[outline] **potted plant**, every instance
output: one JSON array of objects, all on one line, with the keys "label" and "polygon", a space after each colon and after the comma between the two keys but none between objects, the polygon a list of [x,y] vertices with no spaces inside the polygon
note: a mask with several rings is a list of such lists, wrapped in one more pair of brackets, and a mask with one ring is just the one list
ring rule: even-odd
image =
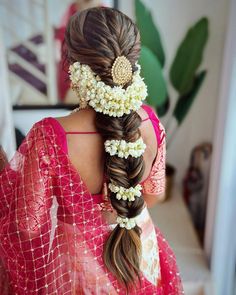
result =
[{"label": "potted plant", "polygon": [[[184,38],[177,49],[176,54],[169,70],[169,74],[166,78],[164,74],[165,64],[165,54],[160,34],[153,21],[151,13],[144,5],[141,0],[135,0],[135,5],[136,21],[140,31],[142,44],[140,60],[142,74],[148,87],[148,94],[147,103],[153,107],[157,112],[159,117],[165,116],[169,118],[165,126],[167,134],[167,149],[170,145],[173,138],[176,134],[179,127],[186,117],[199,91],[206,76],[207,70],[198,70],[201,63],[204,51],[208,38],[208,19],[204,16],[196,22],[187,32]],[[171,193],[171,186],[175,172],[175,167],[167,164],[166,174],[167,178],[167,189],[166,198]],[[171,87],[175,89],[176,98],[170,97],[168,92]],[[174,99],[175,103],[174,108],[170,109],[170,99]]]}]

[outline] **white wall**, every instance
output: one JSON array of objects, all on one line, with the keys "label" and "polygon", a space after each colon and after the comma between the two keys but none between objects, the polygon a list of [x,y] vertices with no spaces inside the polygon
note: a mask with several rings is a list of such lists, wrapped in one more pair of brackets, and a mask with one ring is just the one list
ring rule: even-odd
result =
[{"label": "white wall", "polygon": [[221,295],[236,294],[232,291],[235,284],[236,242],[235,228],[236,218],[236,200],[235,196],[236,188],[235,176],[236,168],[236,155],[235,151],[236,141],[235,135],[236,121],[235,111],[236,107],[236,41],[235,37],[236,27],[236,0],[231,0],[230,16],[228,22],[228,29],[224,57],[224,63],[222,67],[222,77],[220,87],[220,99],[217,112],[217,119],[214,140],[215,146],[213,158],[212,172],[210,184],[209,194],[207,222],[205,237],[205,249],[208,256],[213,252],[211,264],[213,277],[216,285],[216,295]]},{"label": "white wall", "polygon": [[12,157],[14,153],[15,149],[15,138],[13,122],[11,108],[11,104],[9,92],[8,74],[7,69],[6,58],[6,54],[5,49],[3,45],[2,39],[2,32],[0,27],[0,79],[1,83],[0,108],[0,144],[6,152],[7,153],[8,159]]},{"label": "white wall", "polygon": [[[208,74],[203,86],[193,106],[178,132],[168,151],[168,161],[178,169],[177,178],[177,182],[181,182],[189,163],[189,159],[192,148],[196,145],[204,141],[212,141],[213,135],[215,114],[218,101],[219,81],[221,72],[222,56],[224,46],[226,26],[226,22],[228,15],[228,0],[181,0],[177,1],[169,0],[162,1],[150,0],[142,0],[146,5],[151,8],[155,22],[158,26],[161,33],[166,54],[167,60],[167,68],[169,67],[174,57],[177,48],[189,27],[202,16],[208,16],[210,25],[210,36],[206,50],[203,63],[201,67],[209,70]],[[120,9],[130,16],[134,18],[133,1],[120,0]],[[174,93],[172,88],[170,92],[172,98]]]}]

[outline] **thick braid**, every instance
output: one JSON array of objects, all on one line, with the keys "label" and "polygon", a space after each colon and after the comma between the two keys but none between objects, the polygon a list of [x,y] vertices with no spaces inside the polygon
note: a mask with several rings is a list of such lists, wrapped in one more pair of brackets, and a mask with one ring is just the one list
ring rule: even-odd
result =
[{"label": "thick braid", "polygon": [[[127,286],[135,282],[136,277],[139,275],[139,267],[141,251],[141,244],[140,237],[141,231],[137,224],[133,229],[129,230],[117,226],[110,235],[104,248],[104,260],[110,271],[119,276],[119,277]],[[117,155],[111,156],[107,153],[105,163],[106,171],[109,181],[113,182],[118,186],[129,188],[138,184],[143,176],[144,166],[143,156],[136,158],[130,156],[126,159],[118,157]],[[96,125],[98,130],[103,136],[104,140],[115,139],[120,140],[124,139],[128,142],[133,142],[140,138],[140,132],[139,127],[141,122],[141,118],[135,111],[120,118],[113,118],[107,117],[98,113],[96,116]],[[137,216],[141,213],[144,203],[143,197],[135,198],[135,201],[130,202],[122,200],[117,200],[116,194],[111,192],[110,197],[111,203],[117,214],[123,217],[133,218]]]},{"label": "thick braid", "polygon": [[[79,62],[88,66],[100,77],[103,82],[112,87],[116,86],[111,75],[111,70],[113,63],[118,56],[125,56],[131,64],[133,73],[137,70],[136,63],[138,59],[140,51],[140,36],[136,25],[125,15],[120,12],[113,9],[101,8],[96,8],[80,12],[73,16],[68,24],[65,36],[66,52],[67,58],[70,63]],[[110,234],[104,246],[104,251],[103,256],[106,267],[126,286],[127,290],[139,279],[141,252],[141,243],[140,238],[141,230],[137,224],[130,229],[123,228],[118,224]],[[142,155],[134,158],[130,155],[126,158],[122,158],[117,155],[111,155],[105,152],[105,170],[109,183],[128,189],[139,184],[144,172],[144,163]],[[97,129],[102,136],[104,140],[124,140],[129,143],[137,141],[141,136],[139,128],[141,123],[141,119],[137,112],[131,110],[131,114],[125,114],[120,117],[113,117],[99,113],[96,114],[96,125]],[[141,212],[144,205],[144,201],[142,197],[136,197],[133,201],[117,199],[116,193],[109,191],[109,195],[111,203],[118,215],[122,217],[133,218],[138,216]],[[131,83],[127,83],[124,87],[125,89]]]}]

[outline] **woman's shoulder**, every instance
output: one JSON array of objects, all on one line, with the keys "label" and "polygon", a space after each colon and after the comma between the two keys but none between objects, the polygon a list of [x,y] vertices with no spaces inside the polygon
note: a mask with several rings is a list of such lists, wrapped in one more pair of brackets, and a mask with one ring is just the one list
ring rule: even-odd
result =
[{"label": "woman's shoulder", "polygon": [[57,122],[56,118],[50,117],[45,117],[41,119],[40,120],[35,122],[31,128],[29,132],[29,133],[32,132],[37,131],[42,133],[43,134],[50,134],[54,131],[58,131],[59,127],[58,120]]},{"label": "woman's shoulder", "polygon": [[66,133],[58,118],[50,117],[46,117],[36,122],[31,129],[33,136],[36,136],[40,138],[48,145],[52,147],[52,146],[58,149],[58,148],[65,153],[67,153],[67,148]]},{"label": "woman's shoulder", "polygon": [[35,150],[42,154],[55,155],[64,151],[66,152],[66,148],[65,135],[62,129],[55,119],[52,117],[46,117],[36,122],[35,122],[27,134],[24,140],[21,144],[18,150],[21,154],[27,154],[31,150]]},{"label": "woman's shoulder", "polygon": [[39,142],[46,142],[53,143],[56,136],[62,132],[57,125],[55,119],[51,117],[45,117],[35,122],[30,129],[25,138],[26,141],[29,142],[33,141],[35,139]]}]

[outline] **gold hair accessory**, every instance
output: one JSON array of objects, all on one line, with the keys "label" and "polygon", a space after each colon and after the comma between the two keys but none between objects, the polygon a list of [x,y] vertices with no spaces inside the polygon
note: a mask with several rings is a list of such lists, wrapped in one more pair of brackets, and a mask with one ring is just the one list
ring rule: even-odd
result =
[{"label": "gold hair accessory", "polygon": [[112,66],[111,72],[113,81],[116,84],[120,85],[124,85],[129,82],[132,78],[132,66],[129,60],[124,56],[120,56],[116,58]]}]

